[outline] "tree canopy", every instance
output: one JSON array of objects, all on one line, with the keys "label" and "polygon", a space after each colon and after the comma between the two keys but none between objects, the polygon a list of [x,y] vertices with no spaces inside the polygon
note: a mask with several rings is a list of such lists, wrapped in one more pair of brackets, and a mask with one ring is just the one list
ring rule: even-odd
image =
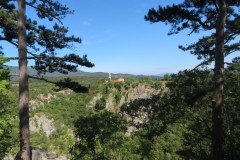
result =
[{"label": "tree canopy", "polygon": [[[26,2],[26,5],[32,7],[36,12],[38,18],[42,19],[46,19],[53,22],[52,28],[48,28],[43,24],[38,24],[38,19],[31,19],[31,15],[27,15],[26,23],[27,35],[27,59],[36,61],[34,66],[33,64],[33,68],[37,70],[39,74],[56,71],[65,74],[69,71],[73,72],[77,70],[78,65],[89,67],[93,67],[95,65],[88,60],[86,55],[80,58],[79,54],[67,53],[62,57],[57,56],[57,52],[62,49],[74,49],[74,43],[79,44],[81,43],[81,39],[72,35],[68,35],[68,28],[62,25],[61,20],[68,14],[74,14],[74,11],[70,10],[67,6],[63,5],[57,1],[49,0],[32,0]],[[17,22],[17,12],[15,0],[5,0],[0,2],[0,20],[1,18],[0,25],[1,32],[0,35],[0,40],[7,42],[13,46],[18,47]],[[4,50],[3,46],[0,46],[1,54],[10,55]],[[15,57],[11,57],[11,59],[17,59],[17,54]]]},{"label": "tree canopy", "polygon": [[223,91],[224,85],[224,57],[240,49],[240,41],[236,38],[240,35],[239,28],[240,12],[238,8],[240,5],[239,1],[235,0],[228,1],[224,0],[206,0],[202,1],[188,0],[184,0],[182,3],[164,7],[160,6],[156,9],[150,9],[148,13],[145,17],[146,20],[154,23],[159,22],[163,22],[167,24],[171,24],[171,29],[168,34],[171,35],[176,34],[185,29],[190,29],[189,35],[205,31],[208,36],[204,36],[194,43],[186,46],[180,46],[178,47],[184,51],[190,51],[191,54],[196,55],[198,59],[203,59],[203,62],[195,67],[195,69],[201,66],[205,66],[214,61],[215,65],[213,70],[214,74],[215,97],[212,99],[213,103],[212,127],[212,159],[222,159],[223,155],[223,107],[223,103],[224,95]]},{"label": "tree canopy", "polygon": [[[197,42],[196,42],[186,46],[181,45],[178,47],[184,51],[190,51],[191,54],[196,55],[198,59],[202,59],[204,60],[202,64],[197,66],[206,65],[213,61],[214,61],[215,55],[216,33],[213,31],[216,29],[216,25],[217,18],[219,14],[219,6],[217,1],[207,0],[200,1],[190,0],[185,0],[183,3],[170,5],[164,7],[160,6],[156,9],[152,8],[145,17],[146,20],[154,23],[161,22],[172,25],[168,34],[170,35],[177,34],[184,30],[188,30],[190,35],[194,33],[205,32],[210,35],[201,37]],[[238,7],[240,6],[240,2],[237,0],[231,1],[226,1],[227,9],[227,18],[225,26],[224,41],[224,56],[227,56],[232,53],[240,49],[240,43],[237,39],[237,35],[238,37],[240,32],[239,26],[240,20],[240,13]]]},{"label": "tree canopy", "polygon": [[[95,65],[88,60],[85,54],[82,58],[77,54],[69,53],[62,57],[57,56],[58,51],[62,49],[74,49],[74,43],[81,43],[81,39],[72,35],[73,36],[67,36],[68,28],[64,27],[61,21],[67,14],[72,14],[73,12],[69,8],[54,0],[38,0],[40,1],[32,0],[28,1],[24,0],[17,0],[17,4],[15,0],[5,0],[0,2],[0,14],[1,12],[0,21],[0,40],[5,41],[18,48],[18,56],[14,57],[9,57],[9,59],[14,59],[19,61],[19,115],[20,123],[19,121],[20,137],[20,147],[21,159],[29,160],[30,159],[29,120],[29,91],[28,78],[37,78],[41,80],[45,80],[42,78],[35,77],[28,75],[27,70],[28,60],[35,60],[35,65],[31,66],[37,70],[38,74],[43,74],[47,72],[51,73],[55,71],[65,74],[69,71],[76,72],[78,65],[89,67],[93,67]],[[26,15],[26,5],[27,5],[34,9],[39,19],[46,19],[49,21],[54,21],[55,23],[52,28],[48,28],[43,24],[38,24],[38,19],[32,20],[30,15]],[[1,52],[0,53],[4,55],[8,55],[11,53],[4,53],[3,46],[0,45]],[[76,88],[86,91],[86,88],[82,87],[74,87]],[[16,3],[18,7],[16,10]]]},{"label": "tree canopy", "polygon": [[8,108],[11,103],[11,92],[7,89],[9,85],[8,77],[9,69],[9,68],[4,67],[4,63],[8,61],[7,59],[2,57],[2,55],[0,55],[0,103],[1,101],[0,106],[0,159],[3,159],[7,151],[9,150],[13,143],[12,138],[10,135],[12,131],[12,126],[10,122],[11,117],[10,117],[9,113],[10,111]]}]

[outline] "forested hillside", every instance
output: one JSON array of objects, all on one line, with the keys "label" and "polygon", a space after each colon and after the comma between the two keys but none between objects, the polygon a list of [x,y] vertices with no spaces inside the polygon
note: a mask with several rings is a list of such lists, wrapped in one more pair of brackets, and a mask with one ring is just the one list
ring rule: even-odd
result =
[{"label": "forested hillside", "polygon": [[[77,148],[73,147],[76,142],[76,138],[78,127],[82,127],[85,125],[91,125],[87,118],[97,118],[104,123],[97,127],[104,127],[105,122],[113,123],[111,127],[118,127],[114,119],[116,118],[120,120],[120,122],[124,122],[123,128],[129,128],[130,131],[125,130],[121,130],[122,135],[130,134],[134,131],[132,125],[128,124],[130,116],[124,116],[121,111],[121,106],[129,103],[134,100],[141,98],[151,98],[151,96],[161,94],[163,90],[165,82],[158,78],[145,77],[137,78],[126,77],[124,82],[105,82],[109,79],[101,77],[91,77],[80,78],[82,77],[73,77],[74,80],[86,85],[89,89],[88,93],[78,93],[66,88],[59,88],[54,85],[36,80],[30,81],[30,90],[31,92],[29,106],[30,104],[30,116],[31,146],[46,151],[65,157],[71,157],[70,150],[73,148],[72,152],[76,152]],[[13,129],[11,135],[15,144],[11,147],[10,152],[14,156],[18,150],[18,129],[17,96],[18,85],[16,81],[13,81],[9,86],[13,96],[13,101],[14,103],[11,107],[11,113]],[[53,82],[57,78],[50,78]],[[139,116],[136,120],[142,121]],[[79,122],[83,125],[78,125]],[[113,121],[110,120],[114,117]],[[65,91],[71,91],[69,92],[63,92]],[[52,95],[49,98],[48,95]],[[88,135],[87,131],[85,134]]]},{"label": "forested hillside", "polygon": [[[165,79],[147,77],[137,78],[125,78],[125,82],[106,82],[107,78],[88,77],[93,81],[84,81],[89,89],[88,93],[65,92],[52,84],[48,84],[34,80],[30,82],[30,118],[31,144],[35,152],[41,153],[42,157],[50,155],[56,159],[148,159],[210,159],[211,137],[211,101],[209,101],[213,95],[213,91],[211,83],[211,72],[207,71],[184,71],[170,77],[165,75]],[[224,126],[225,134],[224,154],[226,159],[237,159],[240,155],[239,151],[240,143],[239,138],[240,134],[239,129],[239,105],[238,97],[240,89],[240,77],[232,65],[226,73],[225,82],[226,93],[225,98]],[[9,107],[12,127],[10,154],[14,157],[18,151],[18,135],[17,100],[14,95],[18,87],[10,85],[10,91],[12,95],[12,99]],[[41,100],[40,95],[47,97],[48,93],[52,95],[50,99]],[[79,83],[81,79],[79,76]]]}]

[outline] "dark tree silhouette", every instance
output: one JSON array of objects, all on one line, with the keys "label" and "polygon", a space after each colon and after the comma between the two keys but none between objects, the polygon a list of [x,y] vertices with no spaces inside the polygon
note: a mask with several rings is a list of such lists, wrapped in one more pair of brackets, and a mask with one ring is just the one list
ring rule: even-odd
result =
[{"label": "dark tree silhouette", "polygon": [[[13,0],[0,1],[0,27],[1,31],[0,36],[0,41],[5,41],[18,48],[19,53],[19,57],[9,57],[10,59],[19,60],[19,88],[20,126],[20,145],[21,159],[30,160],[29,124],[29,108],[28,104],[29,100],[28,78],[37,78],[27,74],[27,60],[34,60],[36,64],[32,67],[38,71],[38,74],[43,74],[47,72],[51,73],[55,71],[65,74],[77,71],[78,65],[89,67],[93,67],[95,65],[88,60],[86,54],[82,57],[73,53],[67,54],[62,57],[57,57],[57,50],[66,48],[67,49],[74,49],[74,43],[81,43],[81,39],[74,36],[67,36],[68,29],[63,26],[61,21],[67,14],[71,14],[75,13],[57,1],[53,0],[38,0],[40,1],[32,0],[27,1],[25,0],[18,0],[18,11]],[[42,25],[38,25],[37,20],[32,20],[26,16],[26,5],[35,9],[37,16],[41,19],[47,19],[50,21],[56,21],[51,30]],[[70,82],[74,84],[75,90],[80,90],[87,91],[87,89],[81,86],[77,87],[78,84]],[[0,46],[0,54],[8,54],[10,53],[4,53],[3,46]],[[63,81],[54,84],[61,84],[63,87]],[[48,81],[42,78],[39,78],[37,79]],[[65,81],[65,84],[70,81]],[[67,84],[69,86],[73,85]]]},{"label": "dark tree silhouette", "polygon": [[146,20],[153,23],[160,22],[170,23],[172,27],[168,35],[176,34],[185,29],[190,29],[189,36],[193,33],[197,33],[205,31],[209,31],[213,32],[208,36],[204,36],[195,43],[189,45],[185,47],[180,45],[179,48],[185,51],[189,51],[198,57],[198,59],[203,59],[203,62],[195,67],[197,68],[201,66],[210,64],[213,61],[215,61],[214,73],[215,93],[215,97],[213,100],[212,133],[212,158],[218,160],[222,159],[223,132],[222,121],[223,95],[223,86],[224,64],[224,57],[240,49],[240,42],[236,42],[236,38],[240,33],[239,25],[240,19],[240,13],[238,7],[240,6],[240,2],[237,0],[232,0],[228,1],[224,0],[206,0],[200,1],[190,0],[186,0],[180,4],[163,7],[161,6],[157,9],[150,9],[148,13],[145,17]]}]

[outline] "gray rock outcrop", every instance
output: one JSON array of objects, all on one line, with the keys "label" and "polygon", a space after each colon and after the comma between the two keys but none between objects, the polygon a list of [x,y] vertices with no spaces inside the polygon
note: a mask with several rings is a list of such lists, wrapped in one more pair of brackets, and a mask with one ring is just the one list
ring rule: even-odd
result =
[{"label": "gray rock outcrop", "polygon": [[[37,148],[32,148],[31,151],[31,160],[67,160],[67,158],[63,156],[59,156],[58,158],[57,154],[53,153],[54,152],[50,152]],[[20,158],[20,154],[18,153],[14,159],[5,159],[4,157],[4,160],[19,160]],[[13,158],[12,156],[9,157]]]},{"label": "gray rock outcrop", "polygon": [[89,104],[86,104],[88,105],[86,106],[91,108],[95,106],[97,101],[98,100],[102,98],[102,95],[98,93],[97,95],[93,97],[93,98]]},{"label": "gray rock outcrop", "polygon": [[157,90],[148,85],[144,84],[141,84],[137,85],[135,88],[131,89],[128,93],[127,100],[128,104],[129,102],[134,100],[137,99],[144,99],[152,97],[154,95],[156,95],[160,93],[161,92],[160,88],[159,90]]},{"label": "gray rock outcrop", "polygon": [[38,100],[30,100],[29,102],[29,106],[30,110],[34,110],[40,107],[43,107],[44,105],[44,103]]},{"label": "gray rock outcrop", "polygon": [[43,115],[36,115],[32,118],[30,120],[30,132],[39,132],[41,128],[45,134],[48,136],[53,132],[56,130],[54,126],[53,119],[49,119],[45,116],[47,115],[41,114]]}]

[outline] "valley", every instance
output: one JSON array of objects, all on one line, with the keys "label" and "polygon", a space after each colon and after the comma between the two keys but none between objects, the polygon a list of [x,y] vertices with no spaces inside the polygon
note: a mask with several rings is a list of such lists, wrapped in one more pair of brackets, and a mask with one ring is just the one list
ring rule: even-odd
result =
[{"label": "valley", "polygon": [[[165,87],[164,82],[160,78],[142,77],[125,77],[125,82],[114,82],[106,83],[107,78],[96,75],[94,76],[85,76],[84,78],[76,76],[72,77],[74,80],[84,84],[89,87],[88,93],[78,93],[66,88],[59,91],[55,85],[35,80],[30,80],[30,99],[29,103],[30,111],[30,130],[31,134],[30,139],[31,143],[31,147],[42,150],[40,155],[44,156],[44,153],[50,153],[55,155],[55,158],[70,159],[70,151],[76,141],[76,121],[84,117],[86,118],[96,114],[108,113],[119,116],[126,122],[130,121],[130,116],[124,117],[121,111],[121,107],[137,99],[145,99],[150,98],[155,95],[160,95]],[[16,93],[14,97],[15,101],[12,114],[15,120],[13,121],[14,125],[14,132],[12,134],[17,143],[18,136],[18,119],[16,114],[18,110],[17,105],[17,100],[18,86],[11,85],[12,92]],[[128,130],[122,131],[122,134],[127,134],[131,135],[132,130],[131,129],[133,126],[125,124]],[[16,146],[11,149],[11,154],[16,156],[18,149],[16,142]],[[137,116],[134,120],[142,123],[143,119]],[[51,80],[55,80],[58,78],[50,77]],[[13,80],[12,84],[16,84],[18,82]],[[119,77],[119,75],[115,75],[112,77]],[[65,92],[69,90],[72,92]],[[109,121],[111,121],[110,117]]]}]

